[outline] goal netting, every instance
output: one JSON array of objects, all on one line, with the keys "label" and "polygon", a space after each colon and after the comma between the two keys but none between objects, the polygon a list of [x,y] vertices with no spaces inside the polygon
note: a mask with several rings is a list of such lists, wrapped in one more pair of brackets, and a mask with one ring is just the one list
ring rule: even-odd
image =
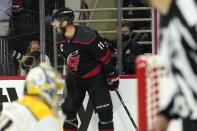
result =
[{"label": "goal netting", "polygon": [[155,55],[140,55],[142,56],[138,56],[136,60],[136,71],[138,82],[137,81],[138,87],[138,125],[139,131],[145,131],[151,129],[152,123],[157,119],[157,115],[159,111],[159,107],[160,95],[159,97],[160,91],[160,85],[162,85],[163,79],[164,81],[167,75],[167,74],[163,65],[162,59],[159,56]]}]

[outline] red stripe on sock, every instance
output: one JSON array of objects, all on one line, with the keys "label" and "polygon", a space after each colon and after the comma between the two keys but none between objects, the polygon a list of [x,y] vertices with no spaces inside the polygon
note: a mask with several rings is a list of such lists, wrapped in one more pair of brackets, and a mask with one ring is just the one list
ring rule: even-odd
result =
[{"label": "red stripe on sock", "polygon": [[63,129],[63,131],[78,131],[76,129],[72,130],[68,129]]},{"label": "red stripe on sock", "polygon": [[114,131],[114,129],[110,130],[98,130],[101,131]]}]

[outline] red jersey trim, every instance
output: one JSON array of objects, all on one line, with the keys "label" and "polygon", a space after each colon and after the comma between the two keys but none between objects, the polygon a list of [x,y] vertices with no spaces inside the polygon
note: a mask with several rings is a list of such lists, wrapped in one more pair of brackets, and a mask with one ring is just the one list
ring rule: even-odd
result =
[{"label": "red jersey trim", "polygon": [[82,76],[81,78],[89,78],[96,75],[97,74],[101,71],[102,67],[102,65],[100,63],[98,66],[88,73]]},{"label": "red jersey trim", "polygon": [[98,60],[98,61],[105,62],[110,55],[110,53],[111,53],[109,49],[107,49],[107,51],[105,55],[106,56],[104,56],[99,59]]},{"label": "red jersey trim", "polygon": [[[74,35],[69,39],[74,43],[84,44],[87,45],[94,41],[96,37],[96,32],[93,38],[91,39],[93,40],[91,40],[87,43],[82,42],[78,41],[72,41],[72,40],[76,33],[76,29],[77,30],[75,26],[75,30]],[[56,42],[56,44],[59,44],[65,42],[69,42],[67,41],[59,41],[61,42]],[[66,39],[68,38],[66,37],[65,35]]]},{"label": "red jersey trim", "polygon": [[[101,71],[102,67],[102,66],[100,63],[98,66],[93,69],[93,70],[86,74],[80,77],[83,78],[89,78],[96,75]],[[77,74],[73,72],[69,65],[67,65],[69,71],[75,76],[77,76]]]},{"label": "red jersey trim", "polygon": [[66,41],[59,41],[61,42],[56,42],[56,44],[61,44],[59,43],[68,42]]},{"label": "red jersey trim", "polygon": [[105,62],[102,63],[104,64],[108,64],[110,62],[111,58],[111,56],[109,56]]}]

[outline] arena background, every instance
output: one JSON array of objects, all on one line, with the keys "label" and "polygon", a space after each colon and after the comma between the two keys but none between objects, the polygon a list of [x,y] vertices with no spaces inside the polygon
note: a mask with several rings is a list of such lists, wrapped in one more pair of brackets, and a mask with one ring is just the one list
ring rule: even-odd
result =
[{"label": "arena background", "polygon": [[[19,63],[17,58],[12,55],[15,50],[19,55],[23,56],[30,41],[35,40],[39,40],[45,47],[40,51],[45,53],[49,56],[52,65],[60,71],[62,75],[66,75],[64,61],[61,55],[57,53],[55,42],[56,35],[54,30],[51,25],[51,18],[53,10],[67,6],[73,9],[75,13],[75,24],[80,25],[80,24],[89,26],[92,28],[97,30],[101,36],[113,40],[121,38],[121,23],[124,21],[130,21],[135,25],[134,32],[139,34],[142,38],[137,43],[142,44],[145,49],[144,54],[157,54],[158,40],[158,33],[159,31],[157,27],[159,23],[159,15],[157,11],[147,6],[142,0],[141,4],[134,4],[132,5],[128,3],[129,0],[87,0],[17,0],[13,0],[13,7],[20,7],[18,8],[13,8],[12,12],[12,16],[10,20],[10,31],[8,36],[0,36],[0,110],[3,110],[4,107],[14,100],[21,97],[23,93],[24,81],[25,77],[19,76],[18,71]],[[123,76],[122,74],[121,78],[119,91],[133,118],[138,123],[138,113],[137,84],[137,80],[135,75],[131,75]],[[116,131],[130,131],[134,129],[122,105],[114,92],[111,92],[114,106],[114,118]],[[98,120],[93,111],[91,105],[88,101],[88,94],[85,100],[83,109],[81,109],[78,117],[82,122],[80,125],[80,131],[84,131],[87,129],[90,131],[96,129]],[[118,67],[121,73],[122,56],[119,53],[118,60]],[[119,50],[121,51],[121,44],[118,43]],[[143,39],[143,36],[150,36],[146,39]],[[128,15],[133,13],[138,15]],[[176,126],[175,129],[179,129]]]}]

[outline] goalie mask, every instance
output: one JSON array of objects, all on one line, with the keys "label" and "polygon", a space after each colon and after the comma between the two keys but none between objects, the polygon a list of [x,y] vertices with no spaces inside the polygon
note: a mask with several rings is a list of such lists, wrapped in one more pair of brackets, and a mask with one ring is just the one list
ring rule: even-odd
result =
[{"label": "goalie mask", "polygon": [[31,69],[26,78],[25,87],[25,93],[28,95],[39,95],[44,98],[48,105],[49,105],[52,107],[56,107],[57,105],[58,94],[58,90],[64,87],[64,82],[60,75],[55,69],[48,65],[43,63],[40,64],[40,65],[32,69]]}]

